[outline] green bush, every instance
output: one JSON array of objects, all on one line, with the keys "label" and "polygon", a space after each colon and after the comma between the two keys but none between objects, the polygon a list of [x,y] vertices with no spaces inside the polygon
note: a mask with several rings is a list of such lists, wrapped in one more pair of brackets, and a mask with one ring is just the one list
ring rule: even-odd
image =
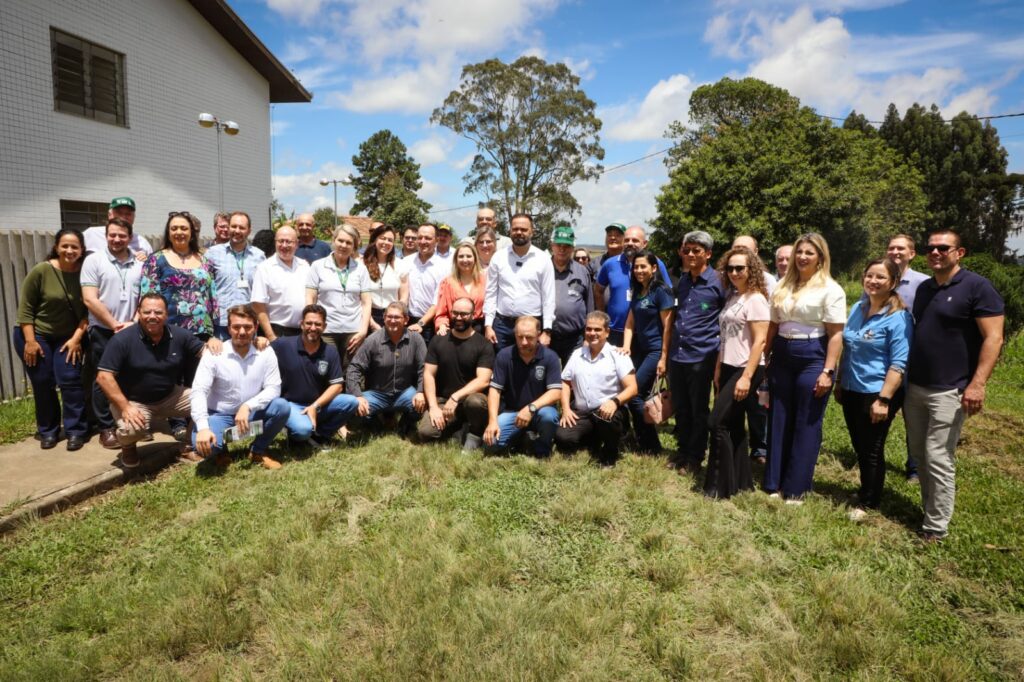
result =
[{"label": "green bush", "polygon": [[[1005,264],[997,262],[990,254],[979,254],[964,257],[961,261],[961,266],[989,279],[1004,301],[1006,314],[1005,333],[1007,337],[1024,327],[1024,267],[1014,264]],[[910,263],[913,269],[926,274],[931,272],[925,257],[920,255]]]}]

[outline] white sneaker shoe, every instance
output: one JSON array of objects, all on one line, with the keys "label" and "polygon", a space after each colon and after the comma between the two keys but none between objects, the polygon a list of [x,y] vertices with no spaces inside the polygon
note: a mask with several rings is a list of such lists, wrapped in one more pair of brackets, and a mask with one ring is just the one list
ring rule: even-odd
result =
[{"label": "white sneaker shoe", "polygon": [[859,522],[865,519],[868,515],[868,513],[865,509],[857,507],[850,510],[847,516],[850,521],[855,522]]},{"label": "white sneaker shoe", "polygon": [[786,505],[791,506],[801,506],[804,504],[804,500],[800,499],[794,499],[787,499],[785,502]]}]

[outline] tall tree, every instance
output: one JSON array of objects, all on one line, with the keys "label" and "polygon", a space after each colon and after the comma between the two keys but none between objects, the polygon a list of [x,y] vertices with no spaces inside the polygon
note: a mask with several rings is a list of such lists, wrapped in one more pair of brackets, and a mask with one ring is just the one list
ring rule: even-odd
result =
[{"label": "tall tree", "polygon": [[333,233],[339,219],[335,214],[333,208],[329,207],[322,207],[314,211],[313,216],[315,225],[314,232],[316,237],[325,241],[330,244],[333,240]]},{"label": "tall tree", "polygon": [[408,191],[399,175],[396,173],[385,176],[381,182],[379,202],[379,206],[372,215],[379,220],[400,229],[407,225],[414,224],[421,224],[427,220],[426,212],[430,206]]},{"label": "tall tree", "polygon": [[[359,153],[352,157],[352,162],[359,174],[352,177],[352,185],[355,190],[355,202],[351,209],[353,215],[368,215],[390,224],[388,216],[383,214],[385,186],[389,194],[388,202],[394,206],[396,202],[417,206],[420,214],[426,214],[432,205],[416,196],[422,185],[420,167],[408,153],[405,144],[389,130],[385,129],[373,134],[359,146]],[[396,197],[396,193],[400,193],[402,197]]]},{"label": "tall tree", "polygon": [[[739,233],[754,235],[767,251],[794,240],[801,232],[820,232],[833,247],[832,254],[836,271],[847,270],[881,247],[886,236],[895,232],[918,231],[923,223],[924,203],[919,176],[880,140],[855,131],[838,129],[811,110],[780,97],[785,106],[759,110],[755,115],[716,118],[713,135],[676,142],[688,146],[657,199],[655,246],[672,253],[681,234],[694,229],[705,229],[720,243],[728,243]],[[727,94],[737,83],[730,80],[719,93],[713,84],[697,96],[719,102],[719,111],[740,111],[743,101],[729,106]]]},{"label": "tall tree", "polygon": [[510,64],[494,59],[464,67],[459,85],[432,114],[431,121],[446,127],[476,144],[477,153],[466,176],[466,194],[483,193],[509,223],[514,213],[525,212],[535,215],[539,226],[571,218],[581,209],[569,188],[573,182],[597,178],[602,170],[600,165],[590,165],[591,159],[601,160],[605,156],[597,135],[602,125],[595,112],[596,106],[579,87],[580,79],[564,64],[550,64],[537,57],[522,57]]},{"label": "tall tree", "polygon": [[871,124],[864,115],[852,110],[843,123],[843,128],[847,130],[854,130],[869,136],[875,136],[878,132]]}]

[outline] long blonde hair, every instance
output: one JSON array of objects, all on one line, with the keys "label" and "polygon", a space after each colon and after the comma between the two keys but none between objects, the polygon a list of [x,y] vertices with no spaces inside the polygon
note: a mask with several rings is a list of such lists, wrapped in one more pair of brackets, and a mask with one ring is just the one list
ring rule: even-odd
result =
[{"label": "long blonde hair", "polygon": [[[793,254],[791,258],[795,259],[795,254],[800,245],[805,243],[811,245],[818,253],[818,269],[804,285],[800,286],[798,269],[792,261],[785,276],[775,287],[772,297],[772,305],[784,308],[791,307],[805,290],[823,288],[832,280],[830,273],[831,262],[828,244],[819,233],[808,233],[798,237],[792,246]],[[787,299],[791,299],[790,304],[786,305]]]},{"label": "long blonde hair", "polygon": [[479,254],[474,244],[464,241],[456,247],[452,257],[452,265],[451,278],[458,284],[461,280],[460,273],[457,261],[459,251],[463,249],[469,249],[474,257],[474,264],[472,270],[472,274],[473,282],[479,282],[482,273]]}]

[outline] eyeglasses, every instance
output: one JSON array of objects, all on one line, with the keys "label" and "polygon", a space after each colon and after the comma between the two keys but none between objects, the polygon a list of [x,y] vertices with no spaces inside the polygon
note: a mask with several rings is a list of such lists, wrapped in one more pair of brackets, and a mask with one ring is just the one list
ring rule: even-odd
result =
[{"label": "eyeglasses", "polygon": [[577,262],[583,263],[584,262],[589,262],[591,257],[587,256],[578,256],[573,259]]},{"label": "eyeglasses", "polygon": [[705,251],[702,247],[691,247],[689,248],[684,248],[680,251],[682,255],[699,255]]},{"label": "eyeglasses", "polygon": [[453,310],[451,313],[451,317],[469,317],[473,315],[473,311],[466,312]]},{"label": "eyeglasses", "polygon": [[726,265],[725,269],[727,273],[739,273],[744,271],[747,269],[747,265]]},{"label": "eyeglasses", "polygon": [[946,253],[954,247],[948,244],[929,244],[927,247],[927,252],[930,253],[936,250],[941,253]]}]

